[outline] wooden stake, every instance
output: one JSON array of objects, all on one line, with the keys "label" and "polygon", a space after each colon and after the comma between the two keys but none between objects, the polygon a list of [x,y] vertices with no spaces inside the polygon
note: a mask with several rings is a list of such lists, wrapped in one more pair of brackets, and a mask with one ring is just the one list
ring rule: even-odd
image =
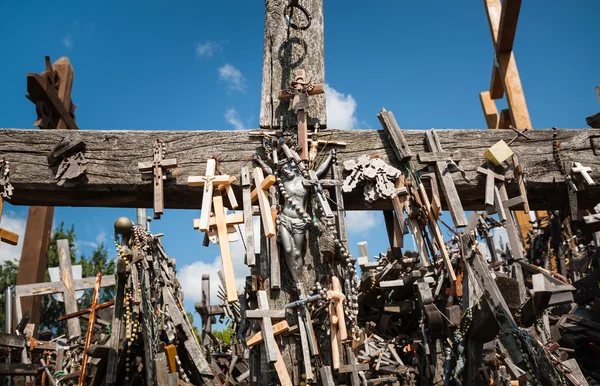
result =
[{"label": "wooden stake", "polygon": [[228,225],[243,223],[243,218],[241,222],[228,223],[225,214],[225,209],[223,205],[223,200],[221,196],[215,196],[213,199],[218,237],[224,276],[227,296],[227,300],[230,302],[237,302],[238,298],[237,291],[235,287],[235,279],[233,265],[231,258],[231,253],[227,229]]}]

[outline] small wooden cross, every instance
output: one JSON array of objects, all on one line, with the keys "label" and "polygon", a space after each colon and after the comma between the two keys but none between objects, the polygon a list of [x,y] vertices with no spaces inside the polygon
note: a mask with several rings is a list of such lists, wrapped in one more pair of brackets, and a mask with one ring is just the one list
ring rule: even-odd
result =
[{"label": "small wooden cross", "polygon": [[212,209],[214,184],[230,184],[230,177],[226,175],[221,175],[215,176],[216,166],[216,160],[212,158],[207,160],[205,176],[188,176],[188,185],[193,186],[204,186],[201,210],[201,216],[197,228],[204,232],[209,231],[209,220]]},{"label": "small wooden cross", "polygon": [[270,175],[265,179],[261,167],[255,167],[253,173],[255,188],[251,193],[251,202],[258,200],[264,232],[266,237],[271,238],[275,236],[276,234],[274,222],[268,196],[268,190],[276,181],[275,176]]},{"label": "small wooden cross", "polygon": [[217,233],[219,240],[219,245],[223,269],[224,278],[227,296],[227,300],[230,302],[238,302],[238,297],[235,285],[235,279],[230,247],[229,243],[228,228],[229,225],[240,224],[244,222],[242,214],[241,218],[231,218],[226,216],[226,211],[223,205],[223,198],[220,196],[213,197],[214,211],[214,215],[216,223]]},{"label": "small wooden cross", "polygon": [[271,363],[275,363],[278,359],[279,350],[274,338],[273,326],[271,319],[285,319],[286,310],[270,310],[266,291],[260,289],[257,293],[257,297],[258,309],[254,310],[246,310],[246,318],[251,319],[261,319],[260,324],[267,354],[267,360]]},{"label": "small wooden cross", "polygon": [[306,72],[302,69],[298,69],[294,80],[291,84],[291,90],[280,90],[278,97],[281,100],[287,100],[292,99],[292,103],[291,108],[297,113],[298,123],[298,143],[301,148],[301,152],[300,155],[302,160],[307,160],[309,151],[308,146],[306,109],[308,109],[308,96],[323,94],[325,92],[324,88],[324,84],[312,84],[312,81],[306,81]]},{"label": "small wooden cross", "polygon": [[456,227],[463,227],[467,226],[467,219],[465,214],[457,191],[453,181],[452,175],[448,171],[448,160],[456,162],[460,161],[460,154],[457,152],[444,152],[437,134],[433,129],[425,133],[425,141],[429,149],[430,153],[419,153],[418,158],[420,163],[434,163],[435,170],[438,178],[453,220]]},{"label": "small wooden cross", "polygon": [[515,260],[523,260],[523,255],[522,246],[517,228],[510,213],[510,209],[521,209],[526,201],[523,196],[519,196],[509,199],[505,187],[503,183],[498,183],[496,191],[496,207],[500,206],[503,212],[503,216],[505,220],[505,226],[509,242],[510,248]]},{"label": "small wooden cross", "polygon": [[78,385],[83,386],[85,383],[87,368],[88,357],[87,350],[91,343],[93,335],[96,318],[96,311],[100,309],[108,307],[114,304],[114,300],[98,305],[102,279],[102,273],[98,271],[96,278],[93,294],[91,307],[81,311],[59,317],[59,320],[63,320],[75,318],[87,313],[89,313],[88,329],[87,330],[86,337],[84,345],[82,362]]},{"label": "small wooden cross", "polygon": [[572,168],[572,172],[576,173],[580,173],[583,177],[586,183],[590,186],[591,186],[595,185],[595,181],[592,178],[588,173],[592,170],[590,167],[586,167],[582,165],[582,164],[578,162],[574,162],[574,166]]},{"label": "small wooden cross", "polygon": [[340,366],[339,373],[351,373],[351,378],[350,376],[352,386],[360,386],[361,384],[358,372],[361,371],[369,371],[369,364],[358,364],[355,357],[354,352],[351,346],[346,346],[346,355],[348,364]]},{"label": "small wooden cross", "polygon": [[164,210],[164,201],[163,182],[167,177],[166,173],[163,173],[163,169],[171,169],[177,167],[177,163],[176,159],[163,159],[166,144],[159,139],[156,139],[153,148],[154,153],[153,157],[153,161],[143,162],[138,163],[138,168],[141,173],[153,172],[154,188],[154,205],[153,203],[154,218],[159,220]]},{"label": "small wooden cross", "polygon": [[345,302],[346,298],[342,291],[341,283],[337,277],[333,275],[332,280],[332,289],[327,291],[327,296],[330,301],[329,307],[330,329],[332,356],[332,365],[335,370],[339,369],[340,365],[339,340],[344,341],[347,339],[347,330],[345,321],[344,308],[343,303]]},{"label": "small wooden cross", "polygon": [[[0,243],[4,242],[10,245],[16,246],[18,242],[18,236],[17,234],[2,228],[0,228]],[[1,194],[0,196],[0,219],[2,218],[3,206],[3,198]]]},{"label": "small wooden cross", "polygon": [[495,180],[504,181],[504,176],[500,174],[495,173],[493,169],[489,168],[492,166],[491,163],[488,163],[488,169],[480,167],[477,168],[477,172],[486,175],[485,196],[485,204],[489,206],[494,206],[494,196]]}]

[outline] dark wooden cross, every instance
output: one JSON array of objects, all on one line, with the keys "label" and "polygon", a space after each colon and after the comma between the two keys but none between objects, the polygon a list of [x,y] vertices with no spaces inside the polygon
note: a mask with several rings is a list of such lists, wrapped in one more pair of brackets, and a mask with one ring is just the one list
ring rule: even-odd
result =
[{"label": "dark wooden cross", "polygon": [[361,371],[365,371],[369,370],[369,364],[358,364],[355,357],[354,352],[351,346],[346,346],[346,355],[348,364],[340,366],[339,373],[350,373],[351,386],[360,386],[361,384],[358,372]]},{"label": "dark wooden cross", "polygon": [[210,342],[212,330],[212,323],[214,323],[214,316],[223,315],[224,311],[222,305],[214,306],[210,305],[210,275],[206,274],[202,274],[202,298],[201,303],[196,303],[195,306],[196,311],[201,315],[202,321],[202,345],[207,346]]},{"label": "dark wooden cross", "polygon": [[[14,246],[17,245],[18,241],[18,236],[17,234],[2,228],[0,228],[0,244],[3,242]],[[3,198],[1,194],[0,197],[0,221],[2,217],[3,207]]]},{"label": "dark wooden cross", "polygon": [[459,162],[461,158],[459,152],[447,152],[443,151],[438,134],[433,130],[425,132],[425,141],[430,153],[418,153],[418,159],[420,163],[433,163],[438,178],[449,209],[456,227],[463,227],[467,226],[467,219],[462,206],[458,193],[454,184],[453,178],[448,168],[449,161]]},{"label": "dark wooden cross", "polygon": [[308,147],[306,110],[308,109],[308,96],[323,94],[325,92],[324,88],[324,84],[313,84],[312,81],[306,81],[306,72],[302,69],[297,69],[294,81],[291,82],[290,89],[286,90],[280,90],[278,96],[279,100],[288,100],[292,99],[292,103],[291,108],[297,113],[298,123],[298,143],[301,148],[300,156],[302,160],[307,160],[309,151]]},{"label": "dark wooden cross", "polygon": [[154,218],[159,220],[164,210],[164,204],[163,181],[167,176],[163,171],[163,169],[171,169],[177,167],[177,163],[176,159],[163,159],[166,145],[160,139],[156,139],[153,148],[154,154],[153,161],[143,162],[138,163],[138,168],[141,173],[153,172],[154,188]]}]

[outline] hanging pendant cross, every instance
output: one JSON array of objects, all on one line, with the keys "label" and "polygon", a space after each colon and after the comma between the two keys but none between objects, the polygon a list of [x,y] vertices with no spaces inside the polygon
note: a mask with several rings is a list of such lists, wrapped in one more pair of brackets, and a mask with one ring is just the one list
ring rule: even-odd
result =
[{"label": "hanging pendant cross", "polygon": [[167,175],[162,169],[171,169],[177,167],[177,163],[176,159],[163,159],[165,150],[166,144],[159,139],[156,139],[154,146],[154,152],[153,161],[143,162],[138,163],[138,168],[141,173],[153,172],[154,188],[154,203],[153,207],[155,219],[159,219],[163,213],[164,207],[163,180],[167,179]]},{"label": "hanging pendant cross", "polygon": [[308,147],[306,110],[308,109],[308,96],[324,94],[324,84],[313,84],[312,80],[306,82],[306,71],[300,68],[296,73],[295,79],[291,82],[289,90],[280,90],[278,97],[281,100],[292,100],[290,108],[296,111],[298,123],[298,143],[301,149],[300,156],[302,160],[307,160],[309,151]]}]

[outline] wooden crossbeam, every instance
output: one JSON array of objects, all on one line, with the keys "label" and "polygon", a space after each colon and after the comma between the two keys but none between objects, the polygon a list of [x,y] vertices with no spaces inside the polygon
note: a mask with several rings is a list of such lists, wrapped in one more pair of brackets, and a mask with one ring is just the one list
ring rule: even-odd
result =
[{"label": "wooden crossbeam", "polygon": [[[144,159],[148,150],[138,145],[159,137],[169,144],[169,155],[182,163],[171,184],[165,187],[165,208],[201,208],[203,187],[187,186],[188,176],[204,175],[207,158],[215,154],[230,154],[220,165],[220,170],[230,176],[239,176],[240,170],[255,153],[255,148],[260,145],[260,138],[249,137],[249,131],[122,131],[78,130],[79,134],[86,145],[86,154],[90,160],[87,166],[87,183],[68,188],[58,187],[46,158],[54,145],[70,132],[57,130],[30,130],[0,129],[0,153],[11,165],[11,184],[16,188],[10,204],[17,205],[40,205],[106,207],[151,207],[153,200],[153,187],[140,179],[131,177],[138,175],[137,163],[122,159],[123,152],[127,152],[129,160]],[[567,196],[564,180],[552,157],[552,130],[537,129],[526,132],[532,139],[528,141],[516,141],[510,147],[517,154],[526,174],[529,199],[532,210],[561,208]],[[477,168],[484,163],[483,152],[501,139],[508,143],[515,135],[511,130],[436,130],[444,149],[460,148],[463,159],[460,164],[470,181],[463,180],[458,172],[451,175],[465,210],[484,210],[484,181],[477,178]],[[336,151],[339,163],[356,158],[356,154],[376,154],[393,167],[402,168],[382,130],[357,130],[347,131],[330,129],[333,137],[349,145]],[[556,131],[565,159],[574,159],[591,168],[591,176],[595,181],[600,178],[600,158],[594,155],[588,137],[595,134],[594,129],[561,130]],[[370,209],[365,204],[361,187],[349,193],[344,193],[345,209],[350,210],[393,210],[391,200],[377,200]],[[414,154],[425,152],[422,130],[406,130],[403,135]],[[600,201],[600,190],[581,196],[579,202],[582,208],[591,208]],[[237,183],[232,187],[241,204],[241,186]],[[511,197],[518,190],[516,183],[508,187]],[[417,168],[424,168],[413,159]],[[46,238],[40,235],[40,242]],[[442,204],[446,207],[443,195]]]}]

